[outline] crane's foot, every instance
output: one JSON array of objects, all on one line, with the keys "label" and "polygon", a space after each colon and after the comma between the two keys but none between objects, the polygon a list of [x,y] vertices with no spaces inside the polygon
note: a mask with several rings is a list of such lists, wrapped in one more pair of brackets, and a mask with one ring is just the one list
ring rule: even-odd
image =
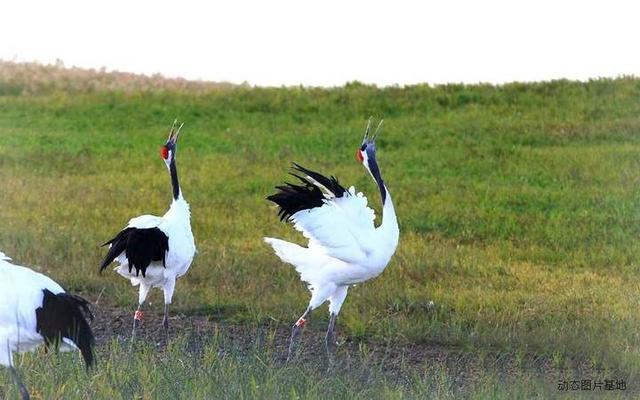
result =
[{"label": "crane's foot", "polygon": [[133,347],[133,345],[136,339],[136,331],[142,323],[142,322],[144,315],[143,310],[142,312],[141,307],[140,305],[136,311],[135,311],[134,315],[132,332],[131,341],[131,350]]},{"label": "crane's foot", "polygon": [[300,318],[293,327],[290,339],[287,359],[287,363],[292,360],[295,353],[296,343],[297,339],[301,333],[303,325],[307,320]]},{"label": "crane's foot", "polygon": [[165,304],[164,308],[163,325],[166,343],[168,344],[169,338],[169,327],[168,308],[168,304]]},{"label": "crane's foot", "polygon": [[291,361],[295,354],[296,344],[298,337],[299,337],[311,311],[309,307],[305,312],[297,321],[292,328],[292,331],[290,339],[287,359],[287,363]]},{"label": "crane's foot", "polygon": [[30,400],[30,396],[26,388],[22,382],[17,372],[13,366],[10,366],[9,369],[11,373],[13,379],[15,383],[18,387],[22,400]]},{"label": "crane's foot", "polygon": [[330,366],[333,365],[335,360],[336,344],[335,326],[337,315],[335,314],[331,314],[329,323],[326,335],[326,349],[329,362]]}]

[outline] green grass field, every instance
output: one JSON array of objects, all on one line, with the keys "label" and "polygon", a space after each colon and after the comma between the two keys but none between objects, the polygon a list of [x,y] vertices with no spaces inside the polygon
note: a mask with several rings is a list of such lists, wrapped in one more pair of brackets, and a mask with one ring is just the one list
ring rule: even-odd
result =
[{"label": "green grass field", "polygon": [[[585,83],[562,81],[529,84],[420,86],[380,88],[354,83],[336,89],[232,87],[201,84],[129,86],[126,80],[91,87],[86,82],[115,78],[105,73],[84,76],[4,65],[0,78],[0,248],[19,263],[43,270],[71,291],[120,307],[128,319],[137,302],[137,290],[111,272],[98,275],[98,265],[106,250],[99,247],[137,214],[163,214],[171,200],[170,181],[158,153],[174,117],[185,122],[176,156],[184,195],[191,205],[193,230],[199,252],[188,275],[178,282],[172,313],[215,317],[227,324],[254,329],[267,325],[286,328],[304,311],[309,295],[292,268],[282,263],[261,240],[266,235],[304,242],[291,227],[278,221],[274,205],[264,200],[284,178],[292,161],[338,177],[345,186],[356,185],[379,214],[380,201],[375,184],[354,157],[368,116],[383,117],[386,125],[378,140],[378,162],[397,209],[401,232],[399,247],[387,269],[378,279],[351,289],[338,321],[338,337],[361,343],[397,342],[462,351],[480,359],[489,352],[517,359],[536,357],[550,361],[554,368],[568,368],[567,379],[582,366],[606,370],[609,377],[627,380],[628,391],[607,393],[617,395],[639,390],[640,370],[640,80],[631,77]],[[403,379],[391,378],[362,361],[336,375],[309,362],[285,367],[266,350],[230,350],[229,357],[217,357],[215,337],[195,356],[185,359],[180,336],[158,357],[148,349],[129,356],[115,341],[102,349],[99,370],[86,376],[73,354],[55,358],[39,353],[21,357],[21,370],[30,389],[40,387],[41,398],[190,398],[315,397],[451,398],[461,394],[476,398],[548,397],[557,393],[558,376],[536,374],[524,367],[506,377],[480,367],[464,390],[457,387],[456,370],[431,359],[428,367],[401,367]],[[319,309],[307,331],[324,331],[328,318],[326,308]],[[17,395],[7,375],[0,375],[0,385],[11,399]],[[136,379],[160,385],[155,393],[129,382]],[[176,367],[176,379],[167,380],[165,367]],[[159,313],[161,292],[150,295]],[[56,373],[43,373],[42,362]]]}]

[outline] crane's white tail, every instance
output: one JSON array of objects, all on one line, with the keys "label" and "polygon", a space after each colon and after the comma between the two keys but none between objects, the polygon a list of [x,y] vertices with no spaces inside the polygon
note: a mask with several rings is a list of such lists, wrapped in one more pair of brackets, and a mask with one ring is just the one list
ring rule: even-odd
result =
[{"label": "crane's white tail", "polygon": [[318,307],[332,295],[336,289],[336,284],[331,281],[331,277],[336,277],[336,271],[346,271],[344,264],[340,261],[327,256],[312,248],[303,247],[283,240],[264,237],[265,242],[271,245],[275,251],[276,255],[283,261],[293,265],[300,276],[301,280],[307,283],[312,295],[309,305],[314,309]]},{"label": "crane's white tail", "polygon": [[263,240],[268,244],[272,246],[277,256],[283,261],[295,266],[298,272],[302,272],[297,268],[302,267],[308,259],[308,249],[293,243],[278,239],[266,237]]},{"label": "crane's white tail", "polygon": [[62,292],[55,294],[45,288],[42,307],[36,309],[37,330],[45,339],[46,346],[58,346],[67,339],[72,341],[79,349],[88,368],[94,364],[94,353],[93,348],[95,343],[94,336],[87,320],[93,318],[88,302],[80,297]]},{"label": "crane's white tail", "polygon": [[327,270],[326,268],[341,262],[325,255],[315,249],[303,247],[293,243],[278,239],[265,237],[265,242],[272,246],[276,254],[281,260],[294,266],[296,270],[300,275],[301,279],[313,286],[325,281]]},{"label": "crane's white tail", "polygon": [[314,271],[317,271],[323,257],[319,257],[315,254],[311,254],[311,250],[293,243],[278,239],[265,237],[264,241],[272,246],[276,254],[281,260],[294,266],[297,272],[299,273],[302,280],[311,284],[314,280]]},{"label": "crane's white tail", "polygon": [[7,256],[1,251],[0,252],[0,261],[7,261],[5,262],[11,261],[11,258]]}]

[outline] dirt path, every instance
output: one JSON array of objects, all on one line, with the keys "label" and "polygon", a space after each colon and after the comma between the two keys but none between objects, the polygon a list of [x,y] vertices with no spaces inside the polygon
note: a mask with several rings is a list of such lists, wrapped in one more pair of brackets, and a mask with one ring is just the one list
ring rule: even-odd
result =
[{"label": "dirt path", "polygon": [[[622,378],[629,382],[634,380],[620,372],[596,370],[587,360],[570,360],[567,368],[557,367],[550,358],[533,354],[518,355],[481,349],[475,352],[435,344],[394,341],[384,342],[372,340],[352,340],[337,330],[339,344],[334,364],[330,367],[334,373],[341,373],[348,378],[369,381],[382,377],[402,385],[414,385],[416,377],[446,376],[446,382],[464,397],[480,385],[486,385],[487,376],[492,376],[505,385],[519,385],[523,380],[538,379],[543,382],[545,393],[557,394],[559,382],[587,379],[598,380]],[[185,351],[194,355],[200,354],[204,347],[213,344],[218,347],[218,355],[250,360],[257,357],[267,365],[285,365],[291,328],[279,322],[262,326],[254,326],[228,323],[207,315],[186,315],[175,311],[170,318],[170,340],[178,338],[186,340]],[[98,346],[98,353],[105,350],[104,345],[115,339],[126,345],[130,344],[133,310],[94,302],[93,309],[96,317],[92,325]],[[302,334],[300,349],[296,361],[321,368],[328,368],[325,346],[325,327],[311,321]],[[162,325],[162,314],[158,304],[153,304],[145,314],[145,319],[137,334],[139,340],[154,344],[161,354],[166,345]],[[636,385],[630,385],[626,391],[619,394],[636,396],[640,394]]]},{"label": "dirt path", "polygon": [[[526,355],[518,361],[515,356],[489,352],[480,359],[477,354],[466,352],[458,348],[427,344],[403,342],[391,342],[383,343],[372,340],[358,341],[348,339],[338,331],[338,346],[337,359],[346,366],[366,362],[373,368],[381,368],[393,375],[405,373],[410,370],[419,374],[427,371],[435,365],[444,367],[459,376],[462,382],[481,368],[490,370],[507,378],[515,376],[524,368],[553,383],[564,371],[554,368],[550,359],[533,355]],[[186,337],[188,351],[199,352],[206,345],[211,343],[216,335],[220,353],[238,356],[248,356],[256,351],[269,351],[277,361],[285,363],[287,353],[290,328],[280,324],[269,326],[253,327],[222,322],[201,315],[189,316],[174,313],[170,319],[170,338]],[[92,306],[96,317],[92,325],[99,347],[115,338],[124,343],[131,339],[132,311],[101,304]],[[298,361],[326,359],[324,327],[307,326],[302,336]],[[145,312],[145,319],[137,334],[140,339],[148,343],[154,343],[160,349],[166,346],[162,326],[162,315],[152,310]],[[585,369],[585,375],[589,375],[588,367],[578,366],[579,370]]]},{"label": "dirt path", "polygon": [[[189,316],[173,313],[170,318],[169,337],[174,338],[180,336],[188,338],[189,350],[197,352],[205,345],[211,343],[213,335],[217,335],[219,343],[228,343],[237,352],[269,347],[273,350],[276,357],[284,361],[287,353],[290,330],[288,326],[276,325],[255,327],[237,324],[230,324],[200,315]],[[404,343],[380,343],[373,341],[362,342],[347,340],[338,332],[339,347],[338,352],[348,357],[365,352],[391,359],[401,360],[405,363],[417,367],[429,360],[438,359],[443,360],[454,354],[462,354],[459,350],[438,346],[420,345]],[[130,340],[132,327],[132,310],[121,309],[108,305],[94,303],[92,308],[96,317],[92,324],[98,347],[114,339],[124,342]],[[144,320],[137,333],[139,339],[149,343],[154,343],[160,347],[165,345],[164,332],[162,328],[162,315],[151,310],[144,313]],[[306,326],[301,338],[301,346],[308,357],[326,356],[324,329],[316,326]]]}]

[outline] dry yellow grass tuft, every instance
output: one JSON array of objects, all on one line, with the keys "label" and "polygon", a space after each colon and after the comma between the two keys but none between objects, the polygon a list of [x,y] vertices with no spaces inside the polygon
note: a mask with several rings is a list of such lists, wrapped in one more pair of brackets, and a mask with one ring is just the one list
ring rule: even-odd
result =
[{"label": "dry yellow grass tuft", "polygon": [[117,71],[107,71],[104,67],[99,69],[86,69],[75,67],[66,67],[62,61],[47,65],[33,62],[23,63],[0,60],[0,95],[8,94],[37,95],[48,94],[57,92],[76,93],[87,93],[103,91],[117,91],[130,92],[167,90],[188,91],[192,94],[199,94],[239,86],[229,83],[186,80],[182,78],[168,78],[156,73],[151,76]]}]

